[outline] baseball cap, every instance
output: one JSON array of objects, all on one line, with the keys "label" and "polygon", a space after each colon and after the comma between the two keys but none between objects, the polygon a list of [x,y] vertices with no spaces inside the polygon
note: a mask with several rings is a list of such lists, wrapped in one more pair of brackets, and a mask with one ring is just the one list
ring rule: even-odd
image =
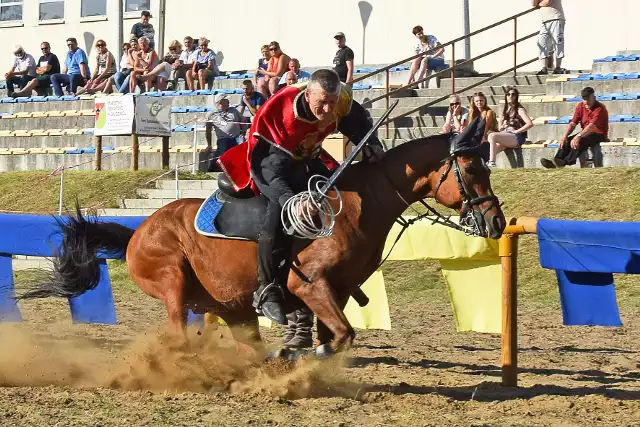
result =
[{"label": "baseball cap", "polygon": [[227,94],[220,93],[215,95],[215,101],[216,105],[218,103],[224,99],[228,99],[228,95]]},{"label": "baseball cap", "polygon": [[334,36],[335,39],[344,38],[345,38],[345,34],[342,32],[337,32]]},{"label": "baseball cap", "polygon": [[141,12],[141,16],[146,16],[150,18],[152,18],[152,16],[150,12],[146,10],[145,10]]}]

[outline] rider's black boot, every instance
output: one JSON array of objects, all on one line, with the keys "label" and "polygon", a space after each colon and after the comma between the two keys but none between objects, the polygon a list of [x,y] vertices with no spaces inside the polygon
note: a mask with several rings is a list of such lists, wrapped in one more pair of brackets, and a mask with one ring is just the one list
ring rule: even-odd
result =
[{"label": "rider's black boot", "polygon": [[265,316],[274,322],[285,325],[287,324],[286,312],[284,306],[285,301],[284,290],[275,282],[265,285],[261,284],[259,288],[254,292],[253,299],[253,306],[256,310],[257,313]]}]

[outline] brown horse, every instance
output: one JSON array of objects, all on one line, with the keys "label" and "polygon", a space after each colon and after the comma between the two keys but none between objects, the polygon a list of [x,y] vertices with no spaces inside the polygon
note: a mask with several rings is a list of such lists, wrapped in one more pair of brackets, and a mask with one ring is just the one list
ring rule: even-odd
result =
[{"label": "brown horse", "polygon": [[[474,218],[482,235],[496,239],[500,237],[505,225],[505,219],[490,184],[490,172],[476,151],[460,151],[451,153],[449,135],[437,135],[408,142],[390,150],[380,162],[355,164],[348,167],[336,185],[343,198],[343,211],[337,216],[334,231],[330,237],[304,242],[296,249],[295,268],[289,273],[288,288],[314,312],[318,319],[318,340],[320,344],[330,343],[333,351],[350,346],[355,335],[343,312],[348,298],[379,267],[385,242],[394,222],[413,203],[431,197],[443,205]],[[95,254],[100,250],[125,251],[131,277],[145,293],[164,302],[171,327],[184,335],[188,308],[218,315],[230,326],[236,340],[261,347],[257,316],[251,305],[253,292],[257,287],[257,244],[251,241],[213,238],[198,234],[194,228],[194,218],[203,199],[181,199],[166,205],[144,221],[136,231],[122,226],[88,220],[79,215],[71,218],[65,226],[61,258],[56,269],[56,279],[23,297],[61,296],[66,297],[78,295],[96,285],[97,269]],[[240,327],[249,328],[250,333],[239,334]]]}]

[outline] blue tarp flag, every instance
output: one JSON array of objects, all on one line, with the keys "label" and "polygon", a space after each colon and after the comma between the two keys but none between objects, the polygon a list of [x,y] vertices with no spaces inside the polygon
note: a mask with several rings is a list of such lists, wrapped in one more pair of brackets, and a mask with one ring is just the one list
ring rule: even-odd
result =
[{"label": "blue tarp flag", "polygon": [[617,303],[612,273],[640,274],[640,223],[605,222],[540,219],[537,228],[541,267],[556,270],[560,293],[564,325],[575,325],[622,326]]}]

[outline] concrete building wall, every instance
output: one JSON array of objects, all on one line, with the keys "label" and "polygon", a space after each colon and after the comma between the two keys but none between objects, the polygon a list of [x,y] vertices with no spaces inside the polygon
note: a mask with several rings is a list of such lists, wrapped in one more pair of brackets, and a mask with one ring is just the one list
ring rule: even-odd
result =
[{"label": "concrete building wall", "polygon": [[[330,65],[336,49],[332,35],[337,31],[346,32],[348,45],[354,50],[357,64],[376,64],[393,62],[412,54],[415,41],[410,28],[419,24],[443,42],[463,35],[462,12],[463,0],[417,0],[325,0],[321,2],[305,2],[289,0],[239,0],[229,1],[207,0],[166,0],[166,17],[165,46],[173,39],[181,40],[187,34],[195,37],[204,35],[211,39],[211,47],[222,54],[220,67],[225,70],[252,69],[260,53],[259,46],[274,40],[279,41],[284,52],[299,59],[304,66]],[[22,21],[0,22],[0,34],[4,43],[0,44],[0,71],[8,69],[11,63],[13,46],[19,43],[36,58],[40,55],[39,43],[45,39],[51,43],[53,52],[63,59],[66,50],[65,39],[70,36],[77,37],[82,48],[92,55],[94,41],[102,37],[115,52],[117,40],[117,19],[116,0],[107,0],[106,16],[80,18],[81,2],[99,0],[65,0],[65,17],[60,21],[38,22],[39,0],[23,0]],[[565,68],[589,69],[593,58],[614,54],[618,50],[638,48],[633,43],[640,39],[640,27],[633,25],[629,18],[640,14],[640,3],[636,0],[612,0],[606,3],[595,0],[563,0],[567,18]],[[472,31],[531,7],[531,0],[469,0]],[[477,55],[513,39],[513,25],[509,23],[471,39],[472,54]],[[476,63],[476,69],[481,72],[496,71],[510,67],[513,62],[513,51],[509,49]],[[520,36],[539,30],[539,14],[535,12],[519,19],[517,32]],[[518,48],[518,62],[537,56],[536,40],[531,39]],[[124,34],[128,35],[131,27],[139,18],[139,12],[125,14]],[[151,0],[152,22],[158,31],[158,16],[159,0]],[[464,43],[457,43],[456,58],[464,54]],[[445,54],[451,60],[452,51],[450,47]],[[538,64],[532,64],[528,70],[538,69]],[[365,28],[364,17],[368,17]]]}]

